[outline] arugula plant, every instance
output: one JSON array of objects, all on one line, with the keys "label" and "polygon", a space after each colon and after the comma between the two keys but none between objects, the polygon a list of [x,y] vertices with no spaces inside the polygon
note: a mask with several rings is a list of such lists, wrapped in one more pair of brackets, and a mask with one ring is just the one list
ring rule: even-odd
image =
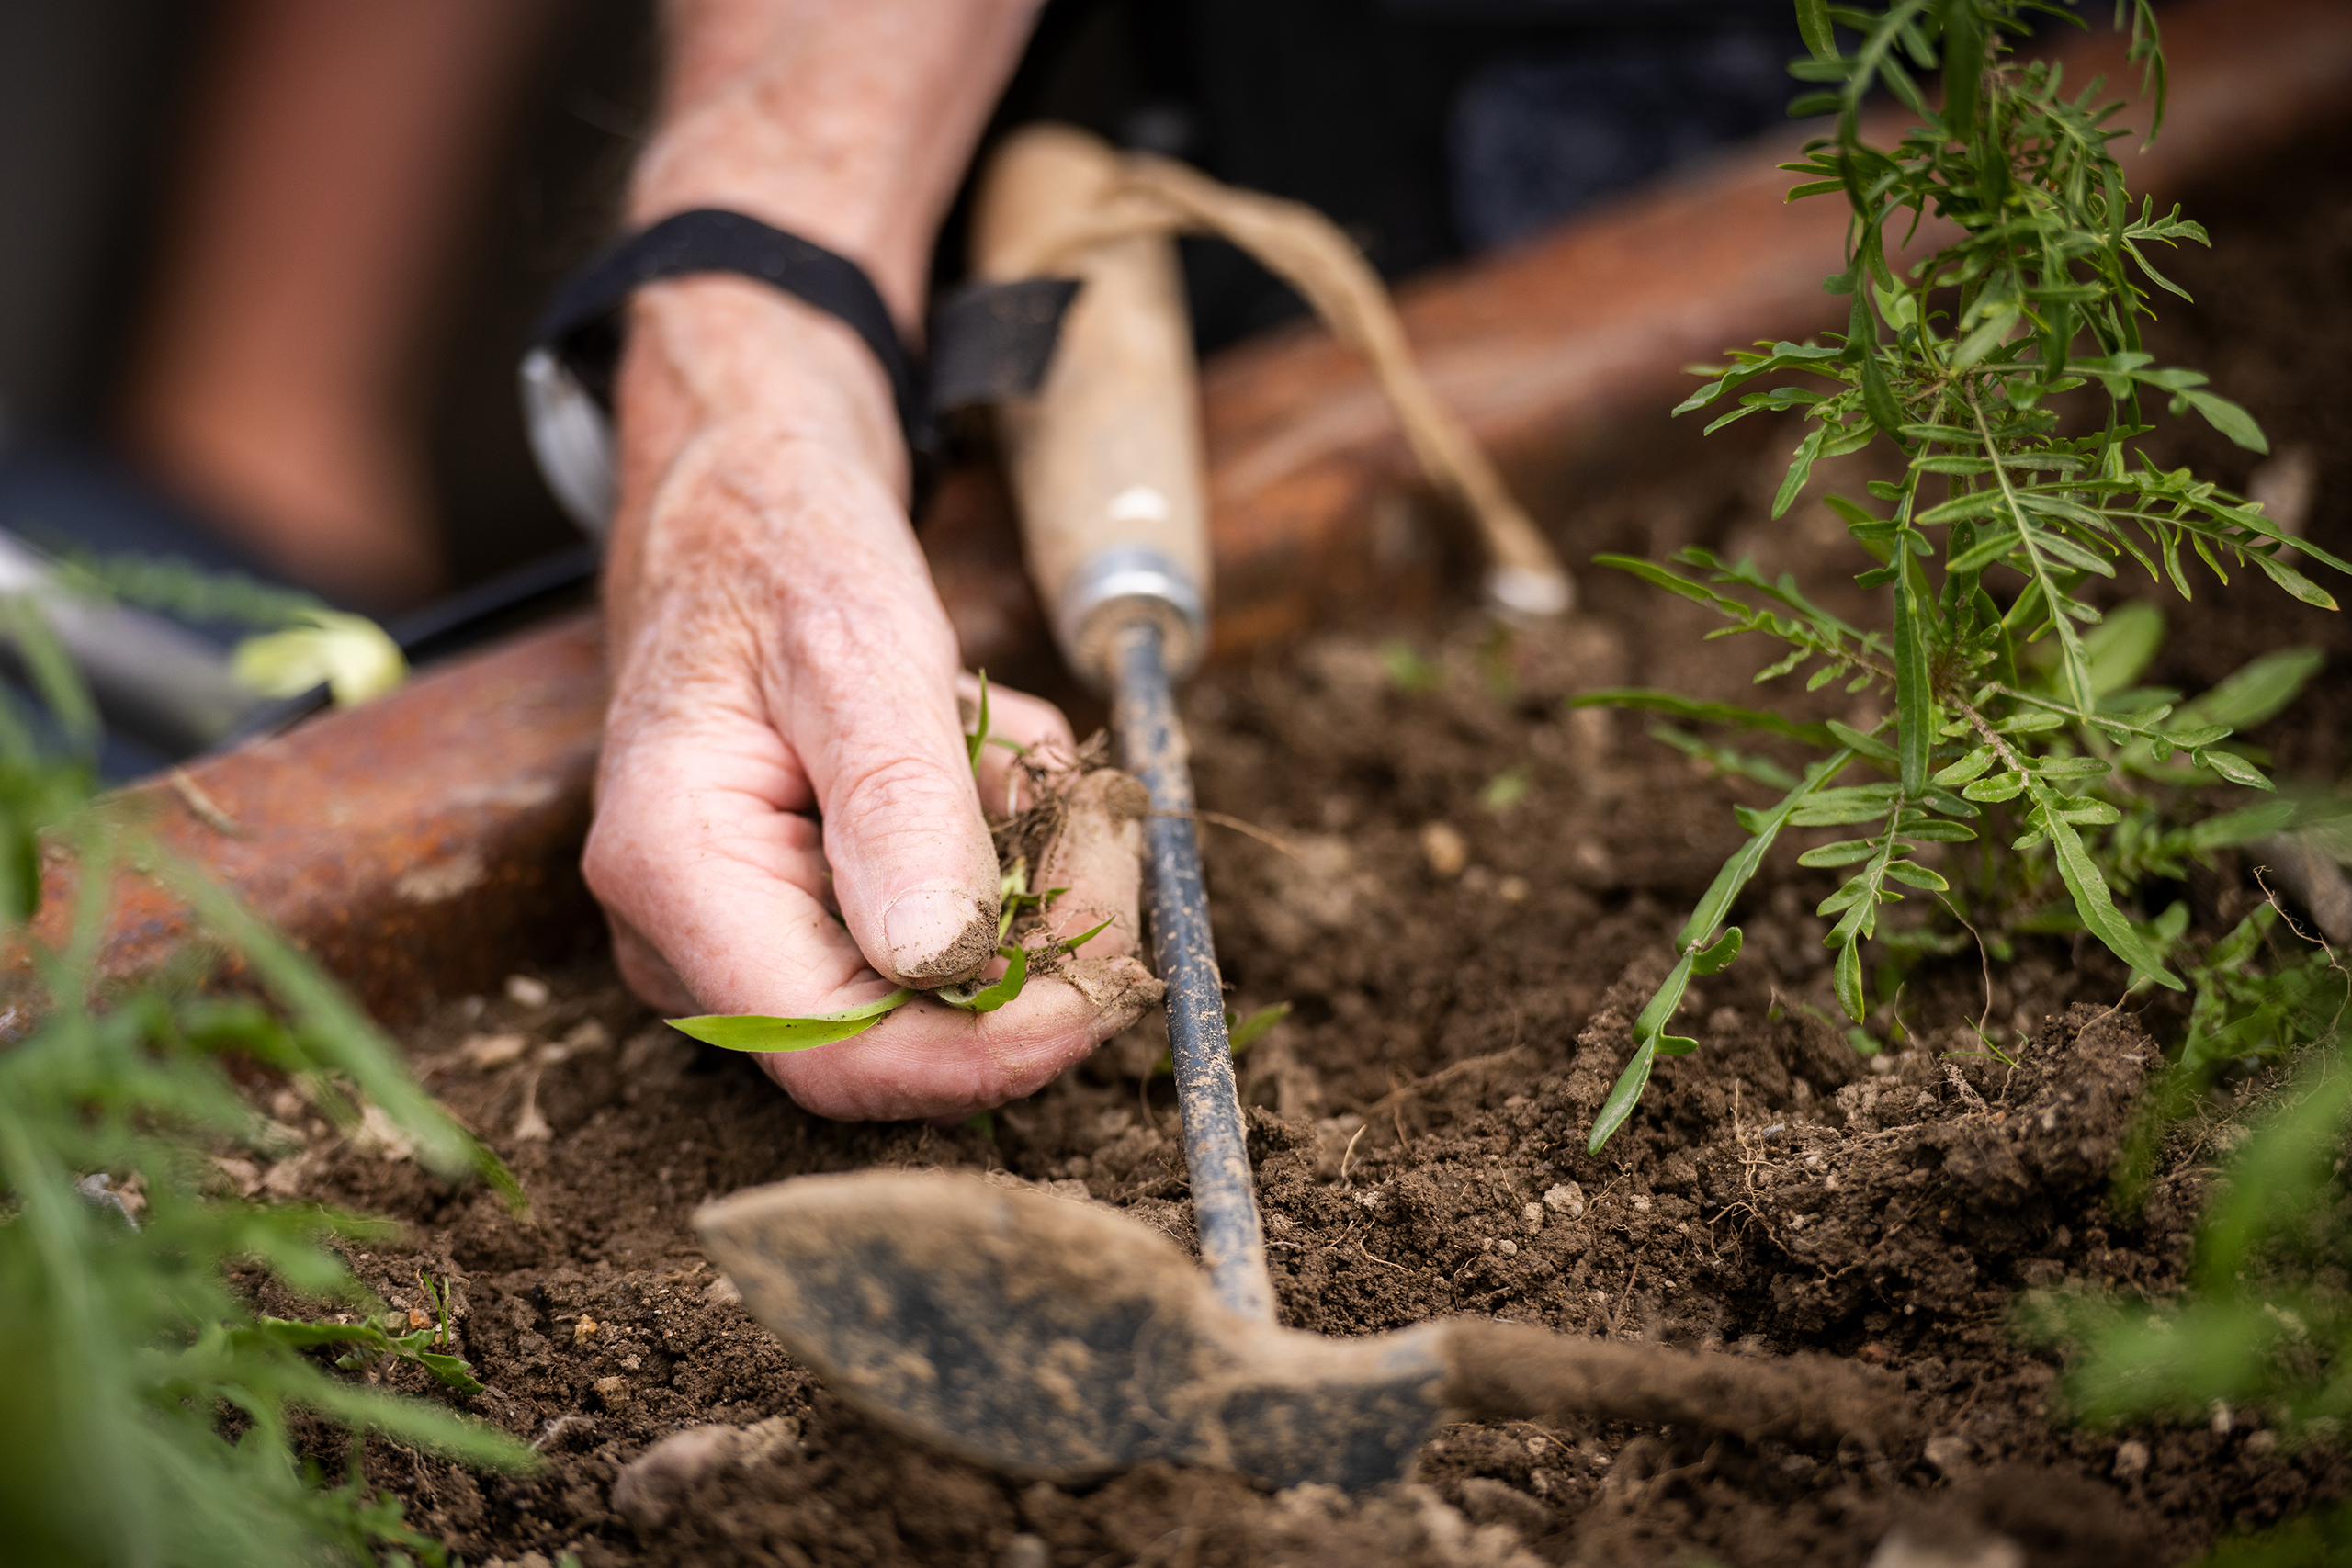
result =
[{"label": "arugula plant", "polygon": [[[506,1436],[436,1404],[336,1374],[309,1352],[338,1348],[356,1371],[405,1359],[459,1392],[475,1385],[452,1343],[444,1290],[428,1327],[377,1315],[355,1324],[308,1323],[258,1314],[239,1278],[270,1277],[300,1298],[372,1304],[331,1243],[386,1239],[393,1225],[304,1203],[255,1202],[239,1196],[220,1161],[232,1155],[284,1157],[288,1134],[256,1112],[238,1088],[232,1059],[287,1073],[329,1117],[356,1123],[362,1101],[380,1111],[436,1174],[488,1178],[520,1213],[521,1192],[503,1166],[409,1076],[395,1046],[322,972],[229,894],[146,837],[131,800],[94,798],[95,720],[70,663],[47,635],[40,605],[21,597],[0,601],[0,620],[68,750],[43,750],[29,706],[0,686],[0,932],[27,964],[0,1024],[0,1507],[10,1562],[185,1565],[204,1568],[378,1558],[442,1562],[443,1549],[402,1522],[398,1502],[371,1500],[355,1463],[346,1484],[333,1486],[299,1452],[292,1416],[300,1410],[480,1465],[522,1468],[533,1456]],[[114,877],[134,868],[165,880],[266,998],[201,995],[195,964],[152,981],[101,983],[97,964]],[[45,846],[71,852],[80,890],[66,940],[52,948],[33,932]]]},{"label": "arugula plant", "polygon": [[[2209,696],[2195,702],[2116,688],[2101,679],[2102,617],[2082,591],[2127,565],[2188,597],[2193,570],[2259,572],[2300,601],[2334,609],[2334,598],[2287,560],[2287,538],[2261,509],[2188,472],[2158,468],[2136,446],[2158,405],[2199,415],[2241,446],[2267,449],[2255,421],[2193,370],[2156,366],[2139,335],[2154,289],[2182,294],[2149,260],[2154,247],[2207,241],[2198,224],[2132,201],[2109,143],[2123,133],[2098,82],[2071,96],[2057,66],[2011,52],[2033,18],[2073,15],[2050,0],[1905,0],[1877,10],[1797,0],[1808,55],[1791,69],[1812,85],[1792,112],[1835,116],[1832,132],[1808,143],[1792,198],[1841,195],[1851,209],[1844,265],[1824,287],[1851,300],[1846,331],[1736,352],[1677,412],[1718,411],[1709,431],[1761,412],[1800,411],[1809,423],[1772,507],[1784,515],[1820,461],[1883,446],[1902,462],[1900,478],[1869,481],[1866,498],[1826,498],[1868,562],[1856,582],[1883,592],[1883,621],[1857,626],[1809,601],[1794,582],[1691,548],[1666,565],[1611,555],[1600,559],[1722,615],[1722,635],[1754,634],[1782,645],[1758,682],[1806,673],[1805,686],[1891,697],[1891,712],[1865,728],[1725,705],[1684,705],[1680,715],[1792,739],[1816,754],[1799,773],[1691,742],[1783,793],[1772,807],[1737,811],[1747,835],[1676,937],[1677,964],[1634,1024],[1635,1053],[1589,1134],[1596,1153],[1639,1102],[1657,1054],[1688,1054],[1697,1042],[1665,1032],[1690,982],[1736,958],[1741,936],[1724,919],[1783,829],[1838,826],[1851,835],[1804,853],[1801,864],[1853,869],[1818,912],[1832,917],[1836,997],[1858,1024],[1866,1015],[1862,950],[1904,889],[1943,896],[1951,886],[1918,847],[2008,837],[2014,856],[2049,856],[2078,923],[2150,984],[2180,988],[2156,945],[2117,902],[2114,886],[2135,844],[2175,829],[2122,826],[2155,786],[2270,785]],[[2150,0],[2120,0],[2115,17],[2161,123],[2165,64]],[[1889,148],[1865,140],[1864,103],[1882,88],[1917,120]],[[1664,694],[1619,690],[1578,700],[1676,710]],[[2310,560],[2342,572],[2346,563],[2297,540]]]}]

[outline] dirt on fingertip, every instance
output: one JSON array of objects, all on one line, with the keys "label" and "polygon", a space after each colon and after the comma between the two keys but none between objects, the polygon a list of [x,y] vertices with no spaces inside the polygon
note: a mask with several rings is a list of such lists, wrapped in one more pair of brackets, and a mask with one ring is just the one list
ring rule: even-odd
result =
[{"label": "dirt on fingertip", "polygon": [[[540,1448],[537,1473],[485,1476],[371,1438],[367,1475],[473,1564],[903,1565],[1724,1563],[1740,1568],[1848,1568],[1893,1560],[2089,1567],[2192,1562],[2216,1540],[2352,1494],[2352,1463],[2325,1444],[2285,1445],[2246,1411],[2199,1425],[2084,1428],[2055,1404],[2063,1354],[2020,1336],[2019,1297],[2051,1287],[2159,1294],[2177,1287],[2221,1136],[2267,1092],[2259,1077],[2219,1093],[2127,1214],[2109,1185],[2140,1093],[2179,1023],[2093,944],[2032,937],[1998,965],[1968,943],[1917,967],[1860,1054],[1832,998],[1819,874],[1779,851],[1736,912],[1747,947],[1735,967],[1692,985],[1677,1024],[1700,1048],[1661,1062],[1643,1105],[1598,1156],[1585,1144],[1685,913],[1740,837],[1729,807],[1764,796],[1650,739],[1642,715],[1566,705],[1575,693],[1628,683],[1750,702],[1757,656],[1688,604],[1589,572],[1583,612],[1557,626],[1501,628],[1463,607],[1413,626],[1344,627],[1197,681],[1185,694],[1213,916],[1234,1011],[1292,1008],[1238,1062],[1274,1281],[1286,1325],[1351,1337],[1456,1314],[1765,1361],[1809,1352],[1875,1369],[1901,1439],[1826,1452],[1614,1421],[1461,1423],[1439,1430],[1408,1483],[1361,1497],[1309,1486],[1270,1495],[1222,1472],[1154,1464],[1087,1487],[1015,1481],[930,1452],[854,1412],[755,1324],[694,1245],[689,1215],[705,1200],[804,1173],[938,1167],[1103,1202],[1192,1248],[1188,1185],[1155,1014],[1042,1092],[963,1127],[836,1124],[800,1112],[748,1061],[672,1032],[628,997],[601,953],[509,994],[452,1001],[405,1043],[425,1082],[513,1164],[533,1204],[523,1224],[488,1191],[441,1183],[381,1141],[349,1141],[288,1104],[308,1145],[257,1181],[405,1222],[406,1238],[355,1253],[359,1273],[395,1304],[420,1304],[418,1271],[450,1280],[459,1347],[487,1387],[463,1400],[395,1368],[387,1382],[466,1407]],[[2166,266],[2212,308],[2167,313],[2150,346],[2204,370],[2316,467],[2307,537],[2352,547],[2352,444],[2335,368],[2352,347],[2352,177],[2318,166],[2200,210],[2223,242]],[[1597,496],[1575,521],[1570,549],[1660,556],[1692,541],[1815,577],[1838,525],[1809,498],[1778,525],[1761,522],[1786,455],[1690,433],[1671,481]],[[2291,776],[2335,781],[2352,760],[2352,630],[2334,616],[2246,583],[2165,608],[2173,631],[2151,680],[2198,686],[2287,641],[2323,649],[2329,664],[2298,705],[2256,735]],[[2243,863],[2222,859],[2181,890],[2201,931],[2225,929],[2258,898]],[[2156,453],[2244,487],[2260,461],[2186,431]]]}]

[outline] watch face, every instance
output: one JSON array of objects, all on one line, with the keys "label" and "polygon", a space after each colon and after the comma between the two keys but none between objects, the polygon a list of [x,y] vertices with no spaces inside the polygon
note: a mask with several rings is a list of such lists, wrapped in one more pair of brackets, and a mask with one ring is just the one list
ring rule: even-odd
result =
[{"label": "watch face", "polygon": [[527,352],[518,372],[530,446],[544,481],[565,512],[584,533],[600,540],[608,528],[616,499],[615,441],[610,417],[553,349],[541,345]]}]

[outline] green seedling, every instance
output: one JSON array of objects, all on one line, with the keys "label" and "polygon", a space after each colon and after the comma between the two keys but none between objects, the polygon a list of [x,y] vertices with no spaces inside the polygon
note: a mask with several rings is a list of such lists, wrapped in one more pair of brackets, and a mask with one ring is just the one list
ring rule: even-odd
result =
[{"label": "green seedling", "polygon": [[[856,1036],[925,993],[905,987],[837,1013],[793,1018],[755,1015],[707,1015],[669,1020],[671,1026],[698,1041],[726,1049],[755,1053],[774,1053],[809,1049]],[[1075,937],[1055,940],[1034,951],[1022,944],[1001,942],[997,951],[1008,964],[1001,977],[940,987],[926,994],[943,1004],[974,1014],[992,1012],[1021,996],[1035,961],[1075,952],[1114,922],[1110,918]],[[1025,859],[1017,859],[1001,874],[998,935],[1001,940],[1024,910],[1044,911],[1069,889],[1054,887],[1036,894],[1028,891]],[[980,713],[985,723],[985,684]]]},{"label": "green seedling", "polygon": [[1498,814],[1506,812],[1524,799],[1532,785],[1532,770],[1521,764],[1505,771],[1489,781],[1479,792],[1480,805],[1488,811]]},{"label": "green seedling", "polygon": [[2089,1422],[2155,1419],[2203,1422],[2216,1406],[2256,1413],[2291,1440],[2335,1440],[2351,1419],[2352,1301],[2314,1277],[2321,1267],[2341,1260],[2351,1243],[2342,1145],[2352,1122],[2352,1080],[2343,1043],[2332,1037],[2306,1054],[2270,1112],[2238,1146],[2198,1228],[2186,1292],[2160,1308],[2079,1287],[2036,1294],[2019,1304],[2018,1325],[2030,1340],[2073,1347],[2076,1353],[2059,1392],[2074,1416]]},{"label": "green seedling", "polygon": [[1442,681],[1442,671],[1437,662],[1421,654],[1403,639],[1391,639],[1382,644],[1379,654],[1383,666],[1392,683],[1402,692],[1419,694],[1435,691]]},{"label": "green seedling", "polygon": [[258,1317],[254,1331],[294,1349],[350,1347],[334,1361],[338,1368],[377,1377],[384,1362],[408,1362],[419,1366],[444,1385],[466,1395],[481,1393],[483,1386],[473,1377],[469,1362],[447,1350],[452,1344],[447,1284],[437,1288],[420,1271],[417,1282],[434,1312],[421,1327],[409,1312],[395,1309],[365,1316],[353,1323]]},{"label": "green seedling", "polygon": [[[1228,1010],[1225,1013],[1230,1055],[1238,1058],[1259,1039],[1291,1013],[1294,1005],[1286,999],[1254,1010],[1244,1019]],[[1155,1061],[1152,1070],[1153,1077],[1172,1077],[1174,1066],[1171,1055],[1164,1051]]]},{"label": "green seedling", "polygon": [[986,671],[978,671],[978,697],[975,728],[967,737],[967,759],[973,774],[978,777],[981,754],[989,738],[989,682]]},{"label": "green seedling", "polygon": [[[271,1160],[288,1153],[238,1086],[255,1067],[283,1073],[337,1120],[372,1107],[403,1134],[421,1168],[447,1179],[488,1178],[526,1214],[514,1177],[410,1077],[398,1048],[325,974],[229,894],[157,846],[121,802],[94,798],[96,722],[74,670],[53,646],[39,603],[19,596],[0,606],[0,623],[66,749],[44,750],[32,716],[13,694],[0,694],[0,917],[45,996],[0,1055],[0,1335],[12,1352],[0,1371],[0,1507],[10,1561],[145,1563],[216,1568],[402,1552],[422,1562],[447,1560],[439,1545],[402,1524],[398,1505],[372,1500],[358,1471],[338,1486],[299,1460],[296,1411],[479,1465],[526,1469],[535,1458],[514,1439],[443,1406],[339,1374],[305,1351],[305,1343],[368,1359],[411,1359],[452,1388],[472,1380],[447,1346],[446,1293],[432,1290],[433,1325],[308,1324],[256,1314],[243,1280],[269,1279],[303,1300],[352,1302],[365,1295],[333,1244],[390,1240],[392,1225],[307,1204],[249,1201],[223,1179],[218,1159],[243,1153]],[[89,895],[134,867],[155,876],[183,902],[256,994],[232,998],[197,995],[203,973],[194,962],[135,982],[98,975],[108,899]],[[85,895],[65,942],[53,948],[34,933],[40,854],[71,855]]]},{"label": "green seedling", "polygon": [[[2281,705],[2316,665],[2301,651],[2274,656],[2195,701],[2129,685],[2153,646],[2144,613],[2102,617],[2083,589],[2129,565],[2188,596],[2190,569],[2258,571],[2299,601],[2333,609],[2335,599],[2289,562],[2291,551],[2336,572],[2347,564],[2285,535],[2260,507],[2140,452],[2154,403],[2199,416],[2241,446],[2267,449],[2256,423],[2193,371],[2156,366],[2139,338],[2153,290],[2180,291],[2150,263],[2155,247],[2207,242],[2199,225],[2130,199],[2110,146],[2118,104],[2066,90],[2056,67],[2011,54],[2044,6],[2030,0],[1907,0],[1871,11],[1799,0],[1809,55],[1792,73],[1813,85],[1792,112],[1835,116],[1834,132],[1809,143],[1792,197],[1841,195],[1853,211],[1844,264],[1824,287],[1851,302],[1846,332],[1736,352],[1678,412],[1715,411],[1709,431],[1759,412],[1798,412],[1809,424],[1771,508],[1779,518],[1804,494],[1817,463],[1883,445],[1901,460],[1901,478],[1868,481],[1865,497],[1826,496],[1866,562],[1855,581],[1881,592],[1883,619],[1858,626],[1809,601],[1793,580],[1690,547],[1664,564],[1613,555],[1599,559],[1722,615],[1719,636],[1757,635],[1780,646],[1758,683],[1806,673],[1805,689],[1873,694],[1888,711],[1865,728],[1632,689],[1578,698],[1769,735],[1815,754],[1802,770],[1781,769],[1774,805],[1736,809],[1747,836],[1675,938],[1676,965],[1634,1027],[1634,1054],[1588,1135],[1597,1153],[1637,1103],[1657,1055],[1692,1048],[1665,1032],[1690,978],[1719,951],[1731,908],[1784,829],[1843,827],[1850,835],[1805,850],[1799,863],[1844,874],[1826,901],[1837,1003],[1859,1025],[1870,1009],[1862,952],[1905,891],[1948,895],[1960,845],[1980,845],[1983,886],[2011,893],[2053,875],[2071,919],[2149,985],[2182,989],[2158,945],[2119,899],[2211,840],[2177,822],[2193,786],[2271,787],[2254,753],[2222,742]],[[2161,121],[2164,61],[2149,0],[2124,0],[2116,12]],[[1883,88],[1919,121],[1891,149],[1862,140],[1862,106]],[[1908,265],[1888,254],[1933,217],[1956,236]],[[1763,782],[1770,772],[1677,733],[1668,739],[1713,765]],[[1920,84],[1925,70],[1941,75],[1939,100]]]}]

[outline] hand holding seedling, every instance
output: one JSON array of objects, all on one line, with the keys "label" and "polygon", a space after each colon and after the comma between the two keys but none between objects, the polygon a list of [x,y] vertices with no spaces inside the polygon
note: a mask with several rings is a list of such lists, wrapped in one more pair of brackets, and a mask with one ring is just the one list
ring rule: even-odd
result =
[{"label": "hand holding seedling", "polygon": [[[615,687],[584,870],[611,919],[621,971],[639,994],[670,1012],[808,1017],[854,1009],[905,987],[933,988],[999,965],[1000,866],[981,809],[1005,810],[1012,750],[986,746],[976,780],[958,709],[957,647],[906,516],[907,461],[883,372],[849,328],[757,282],[695,276],[638,291],[617,387],[622,481],[606,588]],[[804,235],[863,265],[902,322],[915,319],[931,236],[1028,25],[1025,3],[934,9],[884,3],[798,17],[746,6],[733,28],[702,17],[674,40],[669,116],[639,167],[632,204],[639,223],[696,206],[725,206]],[[953,1116],[1035,1089],[1134,1016],[1136,869],[1115,853],[1085,855],[1045,923],[1056,940],[1118,917],[1080,956],[1102,976],[1092,998],[1065,976],[1044,978],[986,1014],[917,1000],[852,1039],[762,1061],[809,1109],[841,1117]],[[990,699],[993,733],[1022,747],[1071,751],[1066,722],[1046,704],[1000,690]]]}]

